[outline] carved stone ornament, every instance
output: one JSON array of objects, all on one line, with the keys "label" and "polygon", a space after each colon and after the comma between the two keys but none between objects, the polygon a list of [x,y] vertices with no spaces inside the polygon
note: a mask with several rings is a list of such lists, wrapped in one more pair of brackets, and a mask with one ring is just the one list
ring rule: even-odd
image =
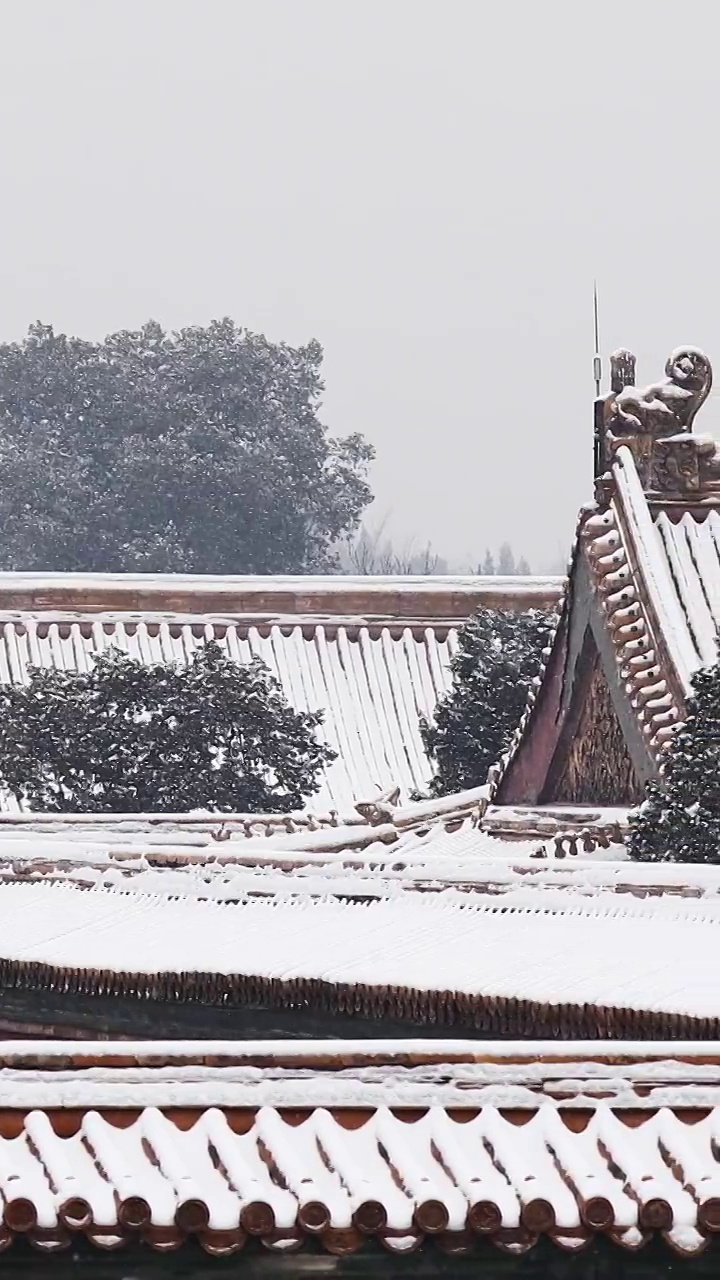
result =
[{"label": "carved stone ornament", "polygon": [[400,786],[394,786],[369,800],[356,802],[355,809],[371,827],[393,822],[393,812],[399,803],[400,793]]},{"label": "carved stone ornament", "polygon": [[665,365],[665,379],[641,390],[627,385],[615,396],[609,426],[617,434],[648,433],[656,437],[690,431],[694,417],[709,393],[712,383],[712,370],[708,359],[701,351],[691,347],[675,350]]},{"label": "carved stone ornament", "polygon": [[625,386],[635,386],[635,377],[636,357],[629,350],[621,349],[612,354],[610,358],[611,378],[611,391],[617,394],[622,391]]},{"label": "carved stone ornament", "polygon": [[645,491],[671,495],[691,494],[703,488],[706,482],[717,482],[718,467],[713,440],[691,434],[693,421],[712,387],[712,370],[708,358],[697,348],[686,347],[675,350],[666,362],[664,380],[639,389],[634,384],[635,358],[629,351],[617,351],[611,358],[611,393],[600,402],[596,430],[596,469],[599,476],[610,467],[616,449],[626,444],[633,453],[641,482]]},{"label": "carved stone ornament", "polygon": [[703,442],[688,434],[680,434],[666,439],[661,438],[654,440],[651,461],[651,488],[664,492],[690,492],[700,489],[699,445]]}]

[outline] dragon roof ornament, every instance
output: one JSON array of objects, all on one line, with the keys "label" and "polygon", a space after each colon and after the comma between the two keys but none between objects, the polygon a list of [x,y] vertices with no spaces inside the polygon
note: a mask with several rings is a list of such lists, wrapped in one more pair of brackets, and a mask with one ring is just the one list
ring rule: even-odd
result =
[{"label": "dragon roof ornament", "polygon": [[712,437],[692,435],[693,422],[712,387],[712,368],[706,355],[697,348],[688,346],[675,349],[665,364],[665,378],[644,388],[635,387],[635,356],[623,349],[611,355],[611,392],[596,403],[595,446],[595,469],[600,495],[617,449],[622,445],[628,446],[633,454],[644,491],[669,500],[715,489],[720,497],[720,461]]}]

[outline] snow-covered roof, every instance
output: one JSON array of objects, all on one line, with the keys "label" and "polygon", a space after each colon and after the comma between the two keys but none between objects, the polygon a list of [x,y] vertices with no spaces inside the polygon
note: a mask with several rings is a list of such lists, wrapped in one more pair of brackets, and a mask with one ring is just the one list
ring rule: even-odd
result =
[{"label": "snow-covered roof", "polygon": [[76,670],[87,670],[94,654],[114,644],[142,662],[184,661],[208,639],[214,639],[238,663],[260,656],[279,681],[290,703],[299,710],[322,710],[325,716],[318,735],[339,753],[322,774],[320,791],[309,800],[312,808],[348,811],[356,800],[399,785],[404,798],[426,786],[432,770],[419,733],[419,716],[431,716],[438,698],[449,686],[449,664],[457,637],[455,628],[428,626],[414,631],[411,627],[275,624],[261,627],[232,622],[159,623],[121,619],[52,622],[25,617],[20,621],[6,621],[0,633],[0,681],[23,682],[29,665]]},{"label": "snow-covered roof", "polygon": [[692,1125],[664,1109],[630,1129],[607,1103],[596,1108],[585,1126],[573,1126],[552,1106],[542,1107],[522,1124],[491,1105],[461,1118],[438,1106],[410,1121],[382,1106],[350,1123],[319,1107],[297,1124],[269,1105],[239,1120],[211,1107],[199,1114],[190,1128],[182,1127],[157,1108],[147,1107],[123,1127],[95,1111],[86,1111],[68,1126],[35,1109],[24,1116],[16,1137],[0,1137],[0,1188],[3,1194],[3,1244],[27,1237],[39,1250],[55,1251],[83,1237],[105,1249],[139,1240],[161,1251],[195,1238],[212,1255],[234,1254],[252,1236],[279,1254],[314,1239],[333,1254],[352,1254],[374,1238],[392,1253],[406,1254],[431,1237],[454,1253],[471,1252],[484,1238],[512,1252],[526,1252],[545,1236],[572,1253],[600,1233],[633,1250],[659,1233],[681,1255],[700,1253],[717,1227],[720,1180],[715,1152],[720,1135],[720,1107]]},{"label": "snow-covered roof", "polygon": [[[570,842],[574,845],[572,851],[598,843],[602,845],[622,843],[627,830],[631,810],[627,806],[619,805],[596,806],[567,804],[525,805],[496,805],[489,802],[482,811],[482,828],[490,834],[509,840],[556,840],[559,844]],[[3,829],[3,816],[0,814],[0,835]]]},{"label": "snow-covered roof", "polygon": [[[691,435],[692,421],[713,380],[709,363],[702,353],[690,348],[675,352],[668,362],[666,380],[643,391],[616,379],[617,361],[613,364],[613,392],[596,403],[596,503],[581,510],[569,582],[553,647],[508,754],[493,772],[492,786],[501,803],[535,799],[587,799],[590,788],[573,784],[590,770],[590,756],[595,756],[595,799],[637,801],[645,781],[657,773],[662,753],[683,718],[694,672],[717,661],[717,630],[720,619],[720,446],[707,437]],[[596,707],[595,725],[605,722],[595,747],[587,747],[594,725],[589,721],[580,726],[583,705]],[[606,753],[606,777],[602,778],[603,739]],[[570,777],[566,764],[573,757]]]},{"label": "snow-covered roof", "polygon": [[[142,830],[133,837],[91,830],[39,835],[32,830],[0,837],[0,881],[66,881],[87,887],[128,888],[134,891],[235,901],[248,895],[386,897],[400,891],[448,887],[499,892],[515,884],[554,883],[587,893],[590,884],[612,888],[615,884],[645,886],[678,885],[674,867],[625,867],[626,852],[621,838],[592,839],[568,834],[548,838],[501,840],[466,819],[449,831],[441,822],[402,834],[386,827],[357,828],[358,844],[347,838],[342,848],[334,842],[339,833],[322,830],[311,839],[287,836],[223,842],[173,835],[164,838]],[[698,893],[715,893],[720,884],[712,869],[699,868]],[[691,874],[680,882],[690,887],[696,883]]]},{"label": "snow-covered roof", "polygon": [[106,1042],[54,1040],[0,1041],[0,1110],[7,1111],[137,1111],[147,1106],[195,1112],[215,1107],[237,1111],[269,1106],[285,1109],[371,1110],[384,1105],[406,1113],[433,1106],[473,1111],[484,1106],[531,1112],[548,1105],[569,1112],[589,1112],[608,1104],[617,1112],[652,1113],[666,1107],[684,1112],[720,1106],[720,1042],[517,1041],[386,1039],[367,1040],[157,1040]]},{"label": "snow-covered roof", "polygon": [[416,838],[421,842],[471,828],[487,833],[487,849],[499,849],[496,837],[508,841],[514,854],[525,844],[531,853],[547,844],[562,852],[572,854],[621,845],[628,822],[628,809],[581,806],[487,806],[488,787],[481,787],[399,807],[381,799],[358,804],[355,813],[340,816],[308,810],[287,815],[222,814],[202,813],[178,814],[63,814],[0,812],[0,857],[4,863],[19,854],[52,861],[55,851],[65,845],[97,852],[116,851],[118,858],[144,857],[150,865],[175,865],[182,861],[243,861],[256,854],[258,842],[268,855],[280,849],[296,853],[309,852],[324,855],[353,854],[380,844],[405,846]]},{"label": "snow-covered roof", "polygon": [[424,619],[462,620],[479,607],[518,609],[551,605],[561,594],[563,579],[555,576],[494,576],[446,575],[359,576],[223,575],[46,573],[0,572],[0,610],[10,612],[77,614],[122,613],[181,617],[202,615],[266,620],[290,617]]},{"label": "snow-covered roof", "polygon": [[603,602],[619,669],[626,681],[631,703],[651,750],[659,752],[684,714],[684,703],[691,690],[692,674],[717,660],[717,628],[720,623],[720,514],[713,506],[683,511],[651,501],[642,488],[635,459],[629,447],[619,447],[612,469],[614,496],[604,512],[589,515],[582,529],[596,585]]},{"label": "snow-covered roof", "polygon": [[712,509],[700,519],[687,512],[678,520],[672,520],[666,511],[660,510],[655,521],[655,527],[670,571],[672,586],[678,601],[681,624],[686,627],[690,651],[688,657],[691,668],[712,665],[717,659],[717,631],[720,626],[720,512]]},{"label": "snow-covered roof", "polygon": [[161,1251],[195,1240],[212,1255],[234,1254],[251,1237],[278,1254],[314,1241],[333,1254],[353,1253],[371,1241],[402,1255],[433,1237],[447,1251],[465,1254],[487,1240],[510,1252],[527,1252],[544,1236],[571,1253],[599,1233],[632,1250],[659,1234],[680,1255],[699,1253],[718,1226],[720,1114],[720,1044],[537,1042],[533,1044],[434,1040],[336,1041],[326,1042],[36,1042],[0,1044],[0,1237],[3,1247],[25,1239],[42,1252],[68,1248],[83,1238],[104,1249],[140,1242]]},{"label": "snow-covered roof", "polygon": [[449,666],[459,626],[479,606],[518,608],[550,605],[560,593],[559,579],[475,578],[193,578],[181,576],[65,575],[0,574],[0,682],[25,681],[29,665],[70,670],[86,670],[93,655],[114,644],[143,662],[184,661],[206,640],[213,639],[240,663],[260,656],[278,679],[290,703],[299,710],[323,710],[324,722],[319,733],[339,754],[322,775],[319,793],[309,798],[309,807],[321,813],[351,813],[354,804],[399,787],[402,801],[425,788],[433,770],[420,737],[420,716],[431,717],[438,699],[449,687]]},{"label": "snow-covered roof", "polygon": [[268,895],[246,893],[224,902],[166,882],[151,892],[98,888],[80,889],[65,883],[0,883],[0,987],[146,999],[198,1001],[205,1006],[346,1009],[366,1018],[478,1028],[495,1034],[628,1035],[720,1035],[720,997],[710,957],[719,943],[720,899],[712,885],[685,891],[670,882],[660,893],[649,868],[633,892],[633,874],[590,870],[570,886],[505,862],[486,871],[473,892],[436,883],[375,898],[369,893],[335,893],[333,884],[303,886],[272,871],[267,882]]}]

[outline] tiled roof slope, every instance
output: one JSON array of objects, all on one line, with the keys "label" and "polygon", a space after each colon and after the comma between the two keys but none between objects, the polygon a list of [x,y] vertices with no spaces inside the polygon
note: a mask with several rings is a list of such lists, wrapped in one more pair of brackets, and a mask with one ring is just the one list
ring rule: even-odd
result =
[{"label": "tiled roof slope", "polygon": [[383,898],[400,892],[455,887],[471,893],[479,890],[498,893],[521,886],[567,887],[587,894],[602,888],[646,895],[650,888],[682,885],[696,896],[720,895],[720,875],[715,868],[694,868],[678,873],[674,865],[648,866],[626,862],[621,828],[616,825],[591,833],[538,833],[525,839],[500,839],[466,819],[450,831],[440,822],[428,827],[397,834],[391,841],[387,827],[363,829],[364,844],[343,847],[304,844],[283,836],[217,843],[196,838],[183,843],[177,836],[164,840],[140,830],[134,837],[81,830],[64,839],[62,833],[38,835],[32,831],[0,840],[0,881],[68,882],[84,887],[126,888],[146,893],[203,898],[216,901],[238,901],[249,896]]},{"label": "tiled roof slope", "polygon": [[698,516],[687,512],[678,520],[672,520],[666,511],[660,511],[654,523],[671,575],[674,590],[677,594],[681,615],[685,619],[693,652],[691,660],[696,665],[711,665],[717,658],[717,631],[720,626],[720,512],[714,509]]},{"label": "tiled roof slope", "polygon": [[156,866],[214,862],[226,864],[248,860],[262,850],[268,858],[282,849],[290,855],[307,852],[329,861],[339,855],[370,857],[370,846],[387,845],[405,849],[409,841],[425,842],[466,829],[477,830],[477,843],[499,848],[495,836],[511,842],[511,851],[529,841],[534,849],[547,841],[570,853],[621,843],[628,824],[627,808],[487,807],[487,786],[401,807],[378,801],[360,807],[352,820],[341,824],[329,815],[314,815],[308,812],[262,816],[227,814],[86,814],[0,813],[0,859],[29,856],[50,857],[53,849],[82,853],[86,850],[113,852],[129,862],[134,856]]},{"label": "tiled roof slope", "polygon": [[[599,1235],[633,1251],[658,1236],[683,1257],[700,1253],[720,1227],[720,1165],[719,1046],[658,1045],[643,1053],[639,1045],[535,1045],[531,1057],[521,1045],[404,1042],[344,1043],[299,1045],[155,1044],[115,1047],[34,1044],[20,1050],[1,1044],[0,1183],[0,1244],[26,1238],[41,1252],[67,1248],[82,1237],[105,1250],[140,1242],[162,1252],[196,1239],[210,1255],[232,1255],[254,1238],[280,1254],[314,1241],[333,1255],[355,1254],[373,1240],[393,1253],[408,1254],[430,1239],[451,1254],[475,1252],[487,1241],[513,1253],[528,1252],[542,1236],[571,1253]],[[218,1107],[201,1098],[223,1098]]]},{"label": "tiled roof slope", "polygon": [[660,750],[683,713],[694,671],[717,660],[717,625],[720,618],[720,451],[712,438],[691,434],[695,417],[712,386],[712,370],[706,355],[690,346],[673,352],[667,361],[664,380],[640,391],[634,385],[634,360],[623,352],[611,358],[612,391],[597,406],[596,496],[600,514],[589,516],[582,529],[615,647],[621,677],[652,751]]},{"label": "tiled roof slope", "polygon": [[650,501],[642,491],[636,463],[629,448],[619,448],[612,471],[615,494],[605,512],[589,515],[580,532],[587,545],[597,587],[610,628],[620,674],[651,749],[660,751],[684,713],[685,700],[690,692],[693,673],[717,660],[717,628],[720,623],[720,512],[713,507],[682,512]]},{"label": "tiled roof slope", "polygon": [[203,641],[213,638],[240,663],[259,655],[279,680],[290,703],[301,710],[324,710],[321,734],[339,754],[323,774],[319,793],[309,802],[314,810],[351,813],[354,802],[399,787],[402,799],[425,787],[431,770],[419,733],[420,716],[430,716],[440,695],[447,689],[458,626],[479,606],[518,608],[550,605],[560,592],[558,579],[447,578],[207,579],[195,578],[0,574],[0,681],[24,681],[28,665],[84,670],[95,653],[115,644],[145,662],[186,660]]},{"label": "tiled roof slope", "polygon": [[718,944],[720,905],[716,884],[700,882],[691,893],[645,868],[633,893],[633,871],[578,874],[574,882],[523,867],[521,860],[478,868],[476,888],[442,886],[437,867],[427,884],[386,886],[385,896],[375,899],[362,892],[362,880],[344,887],[327,882],[326,891],[290,878],[283,886],[270,868],[264,896],[261,882],[224,902],[193,895],[192,885],[157,884],[150,893],[131,882],[129,890],[72,887],[70,883],[0,883],[0,987],[6,991],[63,993],[61,998],[96,995],[225,1008],[253,1007],[337,1011],[372,1019],[473,1029],[489,1034],[635,1037],[678,1036],[697,1038],[720,1035],[720,997],[711,958]]},{"label": "tiled roof slope", "polygon": [[[640,783],[657,772],[661,754],[683,716],[694,672],[717,659],[716,629],[720,620],[720,450],[711,438],[690,434],[694,416],[709,390],[712,376],[707,358],[690,347],[674,353],[666,367],[667,379],[641,391],[626,379],[634,377],[634,360],[624,352],[612,358],[613,391],[596,404],[596,502],[581,512],[566,598],[543,678],[532,692],[523,722],[507,756],[493,775],[493,789],[502,801],[572,798],[547,792],[547,779],[558,765],[557,748],[566,753],[573,748],[565,730],[588,697],[574,689],[583,679],[582,639],[593,634],[593,608],[589,612],[583,585],[586,576],[607,643],[599,645],[605,677],[622,730]],[[618,698],[635,722],[635,745]],[[626,798],[606,794],[605,803],[622,803]]]},{"label": "tiled roof slope", "polygon": [[352,1128],[321,1108],[299,1123],[289,1123],[273,1108],[262,1108],[240,1133],[219,1110],[206,1110],[189,1129],[180,1128],[157,1109],[147,1108],[123,1128],[90,1111],[83,1116],[76,1133],[59,1138],[44,1112],[28,1113],[16,1138],[0,1138],[1,1186],[5,1196],[0,1237],[4,1244],[27,1236],[37,1248],[54,1251],[83,1236],[104,1249],[140,1240],[161,1251],[195,1238],[211,1255],[233,1254],[254,1236],[279,1253],[315,1239],[332,1254],[352,1254],[373,1238],[392,1252],[409,1253],[432,1237],[452,1253],[472,1252],[484,1238],[514,1252],[528,1251],[544,1235],[571,1252],[599,1233],[632,1250],[659,1233],[679,1255],[699,1254],[720,1226],[720,1167],[715,1155],[720,1134],[720,1107],[692,1125],[664,1109],[630,1130],[608,1105],[598,1107],[583,1130],[572,1129],[554,1108],[542,1109],[521,1125],[489,1106],[470,1119],[454,1118],[437,1106],[410,1123],[381,1108]]},{"label": "tiled roof slope", "polygon": [[0,681],[23,681],[28,665],[86,670],[94,654],[113,644],[144,662],[184,661],[206,640],[215,639],[227,653],[241,663],[259,656],[280,682],[289,701],[299,710],[324,710],[324,721],[318,733],[337,751],[337,758],[323,772],[320,791],[309,800],[313,808],[351,812],[354,801],[398,785],[405,797],[426,786],[432,769],[420,738],[419,716],[432,714],[437,699],[448,688],[450,660],[456,640],[456,628],[367,626],[274,624],[261,627],[232,622],[180,623],[133,621],[118,619],[54,622],[26,618],[5,622],[0,640]]}]

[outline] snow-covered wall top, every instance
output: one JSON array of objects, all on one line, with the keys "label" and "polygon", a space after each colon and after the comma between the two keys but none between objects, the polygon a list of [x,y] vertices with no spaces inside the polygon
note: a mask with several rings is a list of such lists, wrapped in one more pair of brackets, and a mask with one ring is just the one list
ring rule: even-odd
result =
[{"label": "snow-covered wall top", "polygon": [[59,610],[77,613],[117,612],[267,617],[370,617],[390,619],[463,619],[482,605],[511,608],[546,607],[554,604],[562,593],[562,577],[447,576],[318,576],[229,576],[0,573],[0,612],[31,612]]},{"label": "snow-covered wall top", "polygon": [[614,1110],[655,1111],[662,1107],[694,1108],[720,1105],[720,1044],[573,1042],[501,1042],[403,1040],[244,1042],[233,1041],[107,1042],[50,1041],[0,1042],[0,1108],[28,1111],[34,1108],[133,1109],[149,1106],[203,1108],[309,1107],[376,1108],[383,1105],[406,1109],[437,1106],[471,1109],[487,1105],[533,1111],[544,1105],[586,1111],[611,1104]]}]

